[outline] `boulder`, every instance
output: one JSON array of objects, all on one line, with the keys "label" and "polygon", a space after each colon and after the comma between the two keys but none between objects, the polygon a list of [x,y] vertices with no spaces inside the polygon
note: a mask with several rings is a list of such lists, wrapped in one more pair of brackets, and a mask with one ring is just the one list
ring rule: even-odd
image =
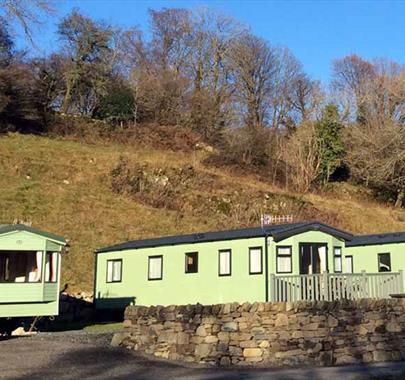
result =
[{"label": "boulder", "polygon": [[259,348],[245,348],[243,351],[243,355],[245,358],[256,357],[261,357],[262,355],[262,350]]},{"label": "boulder", "polygon": [[114,334],[111,341],[111,346],[116,347],[120,346],[123,342],[123,341],[131,336],[131,334],[127,332],[120,332]]}]

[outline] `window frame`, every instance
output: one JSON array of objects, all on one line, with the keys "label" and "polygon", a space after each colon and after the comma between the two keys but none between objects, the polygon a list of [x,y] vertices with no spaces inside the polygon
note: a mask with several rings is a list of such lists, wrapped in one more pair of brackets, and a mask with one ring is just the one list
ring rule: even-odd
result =
[{"label": "window frame", "polygon": [[[382,253],[378,253],[377,257],[378,273],[388,273],[392,272],[392,265],[391,256],[391,252],[380,252]],[[380,256],[384,256],[382,255],[388,255],[389,261],[389,268],[391,268],[387,271],[381,271],[380,268]]]},{"label": "window frame", "polygon": [[[55,281],[50,281],[52,280],[47,281],[45,277],[46,275],[46,266],[44,272],[44,276],[45,280],[44,283],[51,284],[58,283],[59,279],[59,259],[60,253],[55,251],[46,251],[45,254],[45,267],[46,265],[46,257],[48,253],[52,255],[51,256],[56,253],[56,268]],[[122,263],[121,265],[121,279],[122,277]],[[51,268],[49,274],[51,275]],[[108,276],[108,271],[107,274]]]},{"label": "window frame", "polygon": [[[292,245],[277,245],[276,248],[276,274],[292,274],[293,272],[293,264],[292,249]],[[280,272],[278,266],[278,258],[280,257],[289,257],[290,259],[290,271],[284,271]],[[288,248],[290,252],[289,254],[279,254],[279,249],[285,249]]]},{"label": "window frame", "polygon": [[[152,256],[148,256],[148,270],[147,275],[148,281],[159,281],[163,279],[163,255],[150,255]],[[158,259],[158,257],[161,261],[160,272],[160,278],[150,278],[150,260],[153,259]]]},{"label": "window frame", "polygon": [[[218,276],[220,277],[224,277],[231,276],[232,274],[232,249],[222,249],[218,250]],[[224,273],[226,274],[221,273],[221,253],[226,253],[224,252],[229,252],[229,273]]]},{"label": "window frame", "polygon": [[[199,269],[199,255],[198,251],[192,251],[190,252],[186,252],[185,255],[185,274],[194,274],[198,273]],[[190,254],[195,254],[196,260],[196,271],[187,271],[187,261],[188,255],[192,255]]]},{"label": "window frame", "polygon": [[[120,283],[122,282],[123,264],[123,259],[121,258],[119,259],[107,259],[106,264],[106,283]],[[115,262],[120,262],[120,280],[114,280],[113,277],[113,271],[111,275],[112,280],[110,282],[108,279],[108,267],[110,262],[114,263]]]},{"label": "window frame", "polygon": [[[341,246],[334,246],[333,249],[333,269],[334,273],[343,273],[343,251]],[[336,270],[335,259],[335,258],[340,257],[340,266],[341,270],[340,271]],[[338,249],[340,250],[340,254],[338,255],[336,254],[336,250]],[[353,262],[352,263],[353,265]]]},{"label": "window frame", "polygon": [[[263,247],[261,246],[252,246],[254,247],[249,247],[249,275],[259,275],[263,274]],[[251,252],[252,250],[256,250],[259,249],[260,251],[260,271],[256,272],[252,272],[251,269]]]}]

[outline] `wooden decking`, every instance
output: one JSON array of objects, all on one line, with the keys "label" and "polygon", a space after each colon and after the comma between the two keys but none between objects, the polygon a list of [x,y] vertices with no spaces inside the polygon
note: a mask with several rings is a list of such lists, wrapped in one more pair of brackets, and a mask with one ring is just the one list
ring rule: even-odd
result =
[{"label": "wooden decking", "polygon": [[366,298],[378,299],[389,298],[394,294],[399,294],[403,293],[403,274],[400,270],[399,272],[376,273],[349,273],[351,274],[330,273],[303,275],[270,275],[270,300],[274,302],[315,301],[332,301],[342,299],[348,299],[352,300]]}]

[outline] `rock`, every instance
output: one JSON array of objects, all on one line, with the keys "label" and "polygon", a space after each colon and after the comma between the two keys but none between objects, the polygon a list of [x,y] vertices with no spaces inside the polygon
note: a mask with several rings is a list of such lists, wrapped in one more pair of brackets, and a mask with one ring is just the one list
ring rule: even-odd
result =
[{"label": "rock", "polygon": [[390,352],[379,350],[377,350],[373,352],[373,360],[376,362],[381,362],[388,361],[392,360],[392,356]]},{"label": "rock", "polygon": [[218,338],[220,341],[227,342],[231,339],[230,338],[229,332],[219,332],[218,334]]},{"label": "rock", "polygon": [[245,348],[243,351],[243,355],[245,358],[256,357],[261,357],[262,355],[262,350],[259,348]]},{"label": "rock", "polygon": [[339,323],[337,318],[334,317],[330,315],[329,314],[327,322],[329,327],[337,327]]},{"label": "rock", "polygon": [[123,322],[123,327],[125,328],[129,328],[133,326],[132,323],[132,321],[128,319],[125,319]]},{"label": "rock", "polygon": [[182,344],[189,344],[189,336],[188,334],[183,332],[179,332],[178,335],[177,340],[177,344],[181,345]]},{"label": "rock", "polygon": [[218,338],[216,336],[210,335],[211,336],[206,336],[204,340],[205,343],[216,343],[218,342]]},{"label": "rock", "polygon": [[275,325],[277,327],[284,326],[288,325],[288,316],[284,314],[278,314],[276,318]]},{"label": "rock", "polygon": [[245,362],[261,362],[263,359],[263,357],[259,356],[257,357],[247,357],[245,358]]},{"label": "rock", "polygon": [[362,361],[365,363],[369,363],[373,362],[373,354],[370,352],[366,352],[368,353],[364,353],[362,357]]},{"label": "rock", "polygon": [[202,343],[195,347],[195,355],[200,358],[208,357],[209,355],[212,351],[212,344]]},{"label": "rock", "polygon": [[390,322],[386,324],[386,329],[388,332],[399,333],[402,331],[400,324],[395,322]]},{"label": "rock", "polygon": [[330,352],[321,352],[319,358],[319,364],[323,366],[331,366],[333,363],[333,354]]},{"label": "rock", "polygon": [[263,341],[259,343],[259,347],[264,349],[269,347],[270,345],[269,341],[265,341],[267,340]]},{"label": "rock", "polygon": [[240,347],[234,346],[229,346],[229,354],[232,356],[242,356],[242,349]]},{"label": "rock", "polygon": [[336,365],[350,364],[354,364],[358,363],[358,361],[354,356],[350,355],[344,355],[337,357],[336,361]]},{"label": "rock", "polygon": [[256,348],[257,346],[257,345],[256,341],[252,340],[248,340],[250,341],[241,341],[239,345],[242,348]]},{"label": "rock", "polygon": [[230,358],[227,356],[223,356],[222,358],[221,356],[220,362],[220,366],[230,366],[231,362]]},{"label": "rock", "polygon": [[217,351],[221,353],[227,353],[229,352],[229,348],[228,344],[223,342],[219,342],[217,346]]},{"label": "rock", "polygon": [[125,339],[129,338],[131,335],[130,333],[126,332],[118,332],[120,333],[115,333],[112,338],[111,343],[110,343],[112,347],[117,347],[121,345]]},{"label": "rock", "polygon": [[238,330],[238,327],[236,322],[226,322],[222,327],[222,331],[229,332],[233,332]]},{"label": "rock", "polygon": [[227,303],[223,305],[221,312],[223,314],[229,314],[231,310],[231,304],[229,303]]},{"label": "rock", "polygon": [[242,330],[240,331],[248,329],[248,324],[245,322],[239,322],[239,330]]},{"label": "rock", "polygon": [[296,339],[303,338],[304,335],[302,331],[294,331],[292,334],[292,338]]},{"label": "rock", "polygon": [[364,326],[360,326],[358,330],[359,335],[365,335],[369,332],[368,331]]},{"label": "rock", "polygon": [[292,349],[294,350],[280,351],[275,353],[275,357],[281,359],[296,356],[300,355],[304,352],[300,349]]},{"label": "rock", "polygon": [[208,335],[206,330],[204,326],[199,326],[196,331],[196,335],[199,336],[204,337]]},{"label": "rock", "polygon": [[13,331],[12,331],[11,335],[14,336],[25,336],[26,334],[26,333],[23,327],[19,327],[17,328]]}]

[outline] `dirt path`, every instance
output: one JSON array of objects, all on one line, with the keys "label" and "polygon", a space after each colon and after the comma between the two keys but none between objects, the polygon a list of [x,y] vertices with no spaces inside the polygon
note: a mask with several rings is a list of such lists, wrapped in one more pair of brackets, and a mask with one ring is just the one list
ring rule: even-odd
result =
[{"label": "dirt path", "polygon": [[109,342],[112,334],[102,333],[65,332],[59,333],[40,334],[32,338],[18,338],[0,342],[0,360],[1,366],[0,379],[9,379],[130,379],[145,380],[166,379],[182,379],[193,380],[208,379],[213,380],[236,379],[325,379],[329,380],[356,379],[365,379],[375,376],[385,378],[392,374],[399,379],[405,378],[405,363],[382,364],[374,366],[289,369],[281,370],[236,368],[238,369],[226,369],[183,364],[148,358],[125,349],[109,347]]}]

